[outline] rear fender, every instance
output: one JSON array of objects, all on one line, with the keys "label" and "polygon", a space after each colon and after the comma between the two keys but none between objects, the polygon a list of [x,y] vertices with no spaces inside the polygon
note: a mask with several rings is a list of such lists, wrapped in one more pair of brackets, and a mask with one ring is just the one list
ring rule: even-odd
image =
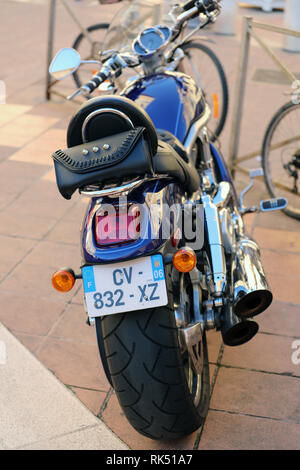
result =
[{"label": "rear fender", "polygon": [[[139,204],[142,209],[143,217],[146,217],[142,224],[144,233],[138,240],[134,240],[126,243],[103,247],[97,246],[95,238],[95,216],[100,207],[107,204],[118,204],[120,200],[116,198],[110,198],[108,197],[100,199],[95,197],[91,199],[88,205],[82,229],[82,253],[83,263],[92,264],[109,263],[118,262],[143,256],[157,252],[164,252],[170,241],[176,221],[175,217],[170,219],[170,207],[174,206],[178,209],[183,199],[183,191],[177,183],[156,180],[146,183],[130,193],[127,198],[127,202]],[[167,234],[165,229],[166,225],[162,222],[169,220],[170,224],[169,232]],[[152,211],[155,206],[155,212]],[[151,216],[155,213],[155,217]]]}]

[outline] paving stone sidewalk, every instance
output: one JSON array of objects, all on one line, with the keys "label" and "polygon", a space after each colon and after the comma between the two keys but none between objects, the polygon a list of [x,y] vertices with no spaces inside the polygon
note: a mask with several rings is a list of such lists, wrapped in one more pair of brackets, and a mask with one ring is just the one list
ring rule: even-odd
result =
[{"label": "paving stone sidewalk", "polygon": [[0,415],[1,419],[0,434],[0,450],[46,450],[78,450],[127,450],[128,448],[103,422],[99,420],[48,370],[0,323],[0,346],[1,350],[0,369]]},{"label": "paving stone sidewalk", "polygon": [[[300,338],[300,253],[299,222],[278,213],[251,215],[246,218],[248,230],[261,245],[264,266],[276,300],[268,311],[257,318],[260,328],[258,335],[246,345],[236,348],[223,347],[219,333],[208,332],[209,357],[211,365],[212,398],[209,413],[204,428],[180,441],[154,442],[136,433],[128,424],[107,381],[99,359],[94,330],[85,323],[82,293],[79,283],[74,291],[65,295],[55,292],[51,286],[51,275],[59,266],[72,265],[75,269],[80,265],[79,232],[87,201],[77,195],[70,201],[63,200],[57,192],[50,156],[53,151],[65,146],[66,123],[76,109],[74,104],[60,101],[44,102],[44,95],[47,16],[48,8],[45,2],[25,3],[2,0],[0,4],[0,53],[2,68],[0,79],[7,81],[8,102],[0,108],[0,321],[28,349],[107,426],[131,449],[300,449],[300,365],[292,362],[293,343]],[[287,87],[257,82],[252,78],[256,69],[275,68],[257,47],[253,47],[242,136],[240,153],[253,151],[261,145],[263,133],[272,114],[287,99],[282,93]],[[211,34],[216,44],[211,46],[223,60],[233,96],[240,37],[222,37]],[[71,44],[77,32],[60,6],[58,20],[65,30],[57,29],[55,49]],[[74,2],[86,26],[95,22],[94,6],[89,2]],[[272,39],[274,47],[294,69],[300,69],[300,56],[281,53],[279,38]],[[246,201],[252,204],[267,196],[263,183],[258,181]],[[264,14],[250,10],[260,19],[277,24],[282,23],[282,13]],[[228,149],[232,105],[231,101],[229,120],[221,140],[225,156]],[[103,6],[98,21],[110,20],[113,11]],[[237,179],[238,190],[246,185],[247,178],[239,173]],[[258,166],[255,159],[250,165]],[[250,12],[242,9],[241,15]]]}]

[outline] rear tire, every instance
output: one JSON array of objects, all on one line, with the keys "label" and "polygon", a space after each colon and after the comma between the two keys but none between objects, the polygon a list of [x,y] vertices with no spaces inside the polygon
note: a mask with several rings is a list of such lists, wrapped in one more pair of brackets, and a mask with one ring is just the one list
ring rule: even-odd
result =
[{"label": "rear tire", "polygon": [[160,307],[147,310],[114,315],[96,319],[96,329],[101,328],[106,356],[105,362],[116,394],[122,409],[131,425],[140,433],[151,439],[171,439],[178,438],[191,433],[201,426],[208,412],[210,394],[208,357],[205,332],[203,336],[203,368],[201,377],[198,381],[201,385],[201,396],[196,406],[194,402],[194,397],[189,388],[185,370],[184,357],[181,353],[178,336],[178,331],[173,310],[168,307]]}]

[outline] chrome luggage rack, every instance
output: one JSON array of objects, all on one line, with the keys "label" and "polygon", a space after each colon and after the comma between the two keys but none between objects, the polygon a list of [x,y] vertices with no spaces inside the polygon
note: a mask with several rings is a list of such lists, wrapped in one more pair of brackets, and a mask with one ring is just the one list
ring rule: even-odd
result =
[{"label": "chrome luggage rack", "polygon": [[138,178],[133,179],[126,182],[110,184],[103,184],[101,188],[99,185],[90,185],[83,188],[79,189],[79,193],[84,196],[89,197],[110,197],[127,196],[131,192],[136,189],[142,184],[153,180],[170,179],[170,176],[166,175],[153,175],[152,177]]}]

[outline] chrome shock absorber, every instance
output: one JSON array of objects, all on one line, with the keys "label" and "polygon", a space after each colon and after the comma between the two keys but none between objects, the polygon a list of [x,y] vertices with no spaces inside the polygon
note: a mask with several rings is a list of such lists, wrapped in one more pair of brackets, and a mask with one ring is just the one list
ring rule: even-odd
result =
[{"label": "chrome shock absorber", "polygon": [[226,269],[225,252],[223,244],[218,209],[216,205],[214,204],[210,195],[205,194],[200,198],[204,207],[205,222],[207,239],[211,264],[211,274],[213,286],[213,291],[212,293],[214,297],[220,297],[224,294],[226,287]]},{"label": "chrome shock absorber", "polygon": [[213,291],[211,292],[214,297],[222,297],[226,288],[226,269],[225,252],[222,237],[218,208],[223,197],[229,197],[223,195],[224,191],[223,186],[218,187],[215,176],[213,159],[211,154],[210,145],[207,129],[203,128],[200,134],[200,138],[202,145],[203,160],[202,160],[204,168],[201,172],[201,185],[204,193],[201,197],[201,201],[204,209],[206,236],[209,249],[208,249],[211,265],[211,274],[210,285],[213,285]]}]

